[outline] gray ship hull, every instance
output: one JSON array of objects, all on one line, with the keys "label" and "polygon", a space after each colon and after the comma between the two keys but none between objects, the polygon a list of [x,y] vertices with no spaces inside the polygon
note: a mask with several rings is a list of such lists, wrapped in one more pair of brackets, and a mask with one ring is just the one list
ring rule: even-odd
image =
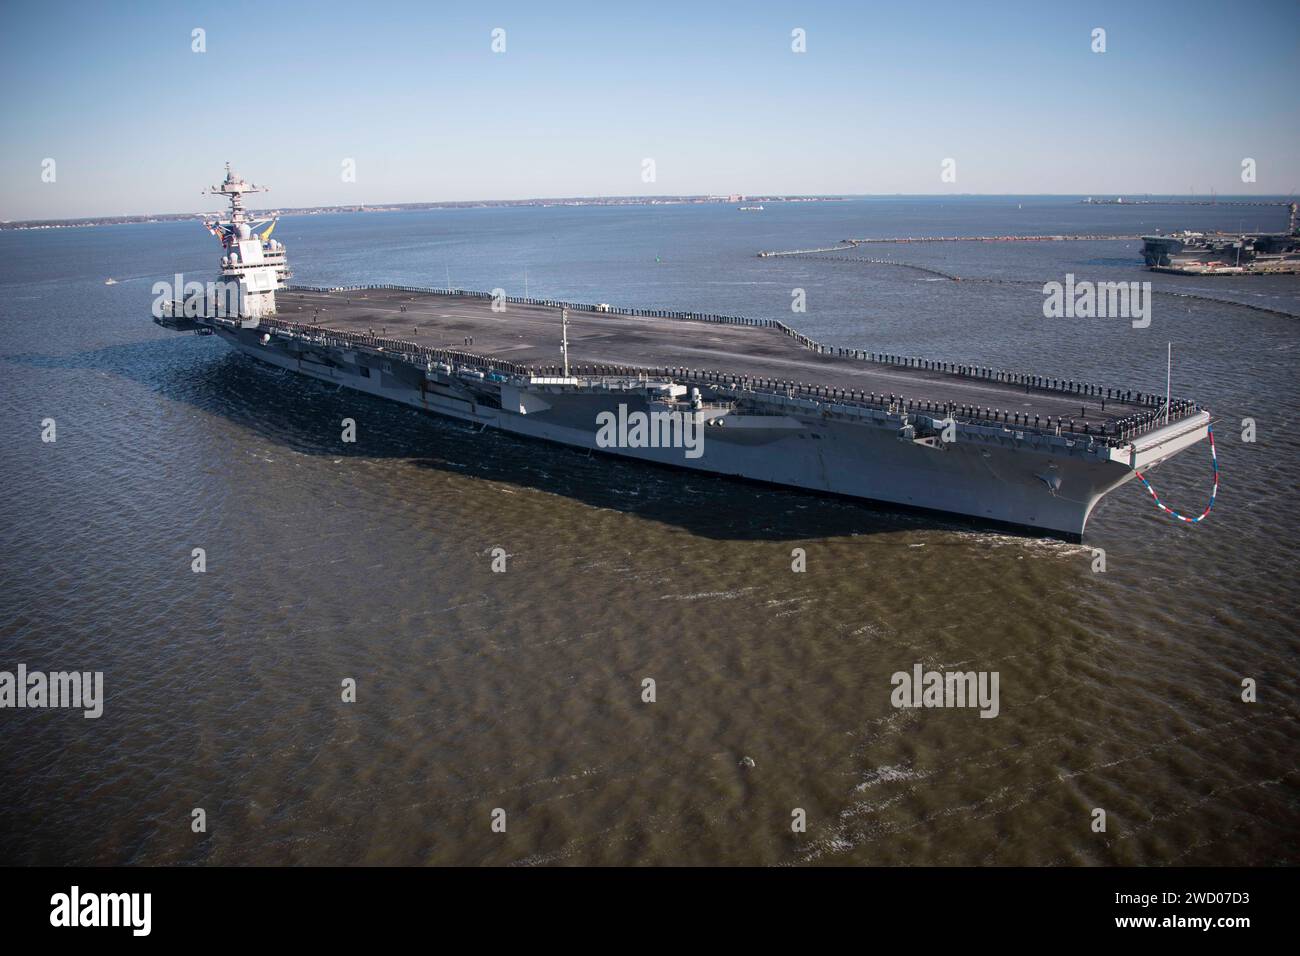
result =
[{"label": "gray ship hull", "polygon": [[1175,234],[1167,236],[1143,236],[1143,254],[1145,263],[1152,271],[1179,274],[1202,275],[1279,275],[1300,273],[1300,236],[1280,234],[1211,235],[1193,234]]},{"label": "gray ship hull", "polygon": [[694,416],[704,434],[698,459],[689,457],[683,448],[601,446],[597,426],[600,414],[664,409],[653,382],[535,377],[526,382],[469,378],[453,368],[431,371],[353,348],[305,344],[299,339],[218,322],[214,331],[240,351],[264,363],[451,418],[523,436],[638,460],[911,508],[927,509],[1079,540],[1101,496],[1133,477],[1133,466],[1147,467],[1204,437],[1208,417],[1188,419],[1143,437],[1147,450],[1119,449],[1062,436],[963,425],[951,442],[915,438],[916,420],[884,410],[842,409],[802,399],[771,396],[734,403],[728,390],[712,390],[710,408],[677,412]]}]

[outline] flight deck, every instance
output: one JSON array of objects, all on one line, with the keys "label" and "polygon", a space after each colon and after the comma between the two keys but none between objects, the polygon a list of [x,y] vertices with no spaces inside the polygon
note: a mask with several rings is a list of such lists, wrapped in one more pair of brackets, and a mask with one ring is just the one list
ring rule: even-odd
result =
[{"label": "flight deck", "polygon": [[[1082,432],[1114,434],[1120,422],[1151,409],[1152,396],[1077,383],[1052,384],[1052,379],[816,344],[778,322],[640,309],[636,314],[570,304],[567,308],[569,359],[575,369],[659,370],[678,367],[769,383],[841,391],[850,397],[889,398],[969,409],[972,417],[1001,412],[1023,422],[1070,422]],[[449,350],[545,373],[559,373],[562,335],[561,305],[494,299],[480,292],[463,294],[384,288],[321,291],[293,288],[279,291],[276,320],[307,327],[405,343],[416,349]]]}]

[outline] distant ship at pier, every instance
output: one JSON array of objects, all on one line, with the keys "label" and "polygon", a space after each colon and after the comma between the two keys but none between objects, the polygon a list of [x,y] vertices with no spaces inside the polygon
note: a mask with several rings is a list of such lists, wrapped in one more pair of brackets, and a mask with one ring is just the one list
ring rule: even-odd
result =
[{"label": "distant ship at pier", "polygon": [[1297,223],[1297,204],[1289,203],[1289,231],[1282,233],[1210,233],[1183,231],[1166,235],[1143,235],[1143,256],[1147,267],[1153,271],[1189,275],[1239,275],[1300,274],[1300,227]]}]

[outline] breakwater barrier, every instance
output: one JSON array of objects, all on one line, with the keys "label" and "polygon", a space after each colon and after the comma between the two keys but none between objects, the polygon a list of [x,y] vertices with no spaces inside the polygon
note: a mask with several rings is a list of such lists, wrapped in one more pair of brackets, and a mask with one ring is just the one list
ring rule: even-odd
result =
[{"label": "breakwater barrier", "polygon": [[818,248],[777,251],[760,251],[756,256],[760,258],[779,257],[810,255],[818,253],[826,253],[853,249],[853,244],[840,244],[838,245]]},{"label": "breakwater barrier", "polygon": [[962,281],[963,277],[931,267],[887,259],[849,256],[827,256],[808,256],[807,258],[841,263],[850,262],[856,262],[897,267],[931,275],[952,281]]},{"label": "breakwater barrier", "polygon": [[1141,239],[1138,235],[1107,235],[1097,234],[1075,235],[1054,234],[1052,235],[995,235],[944,237],[944,236],[847,239],[843,241],[852,246],[874,244],[940,243],[944,242],[1050,242],[1085,241],[1120,241]]},{"label": "breakwater barrier", "polygon": [[817,254],[851,250],[861,245],[884,244],[956,243],[961,242],[1012,242],[1123,241],[1136,240],[1142,237],[1134,235],[1027,235],[945,236],[926,236],[846,239],[833,246],[803,249],[759,251],[758,258],[772,258],[813,255]]},{"label": "breakwater barrier", "polygon": [[[979,277],[961,276],[931,267],[888,259],[853,256],[817,255],[804,255],[806,259],[843,263],[860,263],[890,266],[907,269],[954,281],[991,284],[1041,287],[1045,284],[1036,280],[992,277]],[[1296,313],[1257,304],[1225,299],[1219,297],[1157,288],[1151,288],[1153,294],[1245,309],[1276,316],[1292,319],[1300,318]]]}]

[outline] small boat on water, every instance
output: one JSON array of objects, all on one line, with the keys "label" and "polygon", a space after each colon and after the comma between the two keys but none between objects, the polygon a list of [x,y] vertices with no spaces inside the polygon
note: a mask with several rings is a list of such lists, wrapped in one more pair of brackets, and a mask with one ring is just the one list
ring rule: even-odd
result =
[{"label": "small boat on water", "polygon": [[110,277],[105,281],[104,285],[113,285],[118,284],[116,279]]}]

